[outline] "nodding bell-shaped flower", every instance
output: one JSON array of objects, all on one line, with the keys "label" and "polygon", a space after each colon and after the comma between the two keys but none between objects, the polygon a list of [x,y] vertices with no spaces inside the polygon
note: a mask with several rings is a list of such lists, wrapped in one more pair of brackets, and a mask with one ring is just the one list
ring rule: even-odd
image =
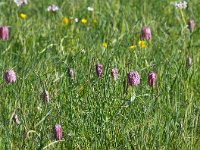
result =
[{"label": "nodding bell-shaped flower", "polygon": [[68,68],[68,75],[73,81],[74,79],[74,72],[72,68]]},{"label": "nodding bell-shaped flower", "polygon": [[7,70],[4,75],[5,80],[7,84],[16,82],[16,75],[14,71],[12,70]]},{"label": "nodding bell-shaped flower", "polygon": [[148,82],[151,87],[154,87],[156,83],[157,80],[157,76],[155,72],[150,72],[148,75]]},{"label": "nodding bell-shaped flower", "polygon": [[49,103],[49,92],[46,90],[44,90],[41,96],[42,96],[42,98],[45,103]]},{"label": "nodding bell-shaped flower", "polygon": [[14,114],[12,118],[12,119],[16,124],[20,124],[20,122],[18,118],[17,114]]},{"label": "nodding bell-shaped flower", "polygon": [[130,71],[132,72],[128,73],[128,82],[130,86],[136,86],[140,84],[140,76],[138,72],[136,71]]},{"label": "nodding bell-shaped flower", "polygon": [[9,28],[6,26],[1,26],[0,29],[0,39],[5,41],[6,40],[10,39],[9,38]]},{"label": "nodding bell-shaped flower", "polygon": [[191,31],[189,32],[193,32],[195,27],[195,23],[193,19],[189,19],[188,24],[188,29]]},{"label": "nodding bell-shaped flower", "polygon": [[62,139],[62,129],[60,124],[56,124],[53,128],[54,135],[57,141]]},{"label": "nodding bell-shaped flower", "polygon": [[111,72],[111,74],[114,80],[116,81],[118,78],[118,70],[115,68],[113,68]]},{"label": "nodding bell-shaped flower", "polygon": [[152,36],[151,35],[151,31],[149,27],[142,27],[141,32],[141,39],[146,40],[151,40]]},{"label": "nodding bell-shaped flower", "polygon": [[99,78],[102,76],[103,70],[103,65],[99,64],[96,64],[96,73]]},{"label": "nodding bell-shaped flower", "polygon": [[192,65],[192,58],[191,57],[187,57],[186,62],[187,69],[188,67],[189,69]]}]

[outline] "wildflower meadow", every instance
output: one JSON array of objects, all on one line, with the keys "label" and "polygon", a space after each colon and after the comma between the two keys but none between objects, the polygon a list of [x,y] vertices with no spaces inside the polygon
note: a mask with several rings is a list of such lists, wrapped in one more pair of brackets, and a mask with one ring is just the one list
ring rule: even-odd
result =
[{"label": "wildflower meadow", "polygon": [[0,0],[0,7],[0,100],[0,149],[5,150],[63,149],[76,150],[144,150],[148,149],[163,150],[200,150],[200,144],[200,27],[200,0],[181,1],[163,0]]}]

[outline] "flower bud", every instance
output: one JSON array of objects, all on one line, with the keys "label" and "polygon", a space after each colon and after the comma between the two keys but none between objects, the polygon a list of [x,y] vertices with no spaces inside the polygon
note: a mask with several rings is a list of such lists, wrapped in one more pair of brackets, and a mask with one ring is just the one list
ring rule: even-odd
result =
[{"label": "flower bud", "polygon": [[148,82],[151,87],[153,87],[155,85],[157,78],[157,76],[155,72],[150,72],[148,75]]},{"label": "flower bud", "polygon": [[1,26],[0,29],[0,39],[3,40],[8,40],[9,36],[9,28],[6,26]]},{"label": "flower bud", "polygon": [[99,78],[102,76],[102,71],[103,73],[102,68],[103,70],[103,65],[99,64],[97,64],[96,67],[96,73]]},{"label": "flower bud", "polygon": [[141,39],[146,40],[151,40],[151,31],[149,27],[143,27],[141,30]]},{"label": "flower bud", "polygon": [[132,72],[128,73],[128,81],[129,85],[134,86],[132,85],[136,86],[140,84],[140,76],[137,71],[130,71]]},{"label": "flower bud", "polygon": [[49,95],[48,91],[44,90],[42,94],[42,98],[45,103],[49,103]]},{"label": "flower bud", "polygon": [[116,68],[113,68],[111,72],[111,74],[114,80],[117,80],[118,78],[118,72]]},{"label": "flower bud", "polygon": [[16,124],[20,124],[20,122],[18,118],[17,114],[14,114],[12,118],[12,119]]},{"label": "flower bud", "polygon": [[192,32],[194,31],[195,24],[193,19],[189,19],[188,23],[188,27],[191,33]]},{"label": "flower bud", "polygon": [[5,80],[7,84],[16,82],[16,75],[14,71],[12,70],[7,70],[4,75]]},{"label": "flower bud", "polygon": [[57,124],[53,127],[54,137],[55,135],[56,140],[61,140],[62,138],[62,130],[61,125]]}]

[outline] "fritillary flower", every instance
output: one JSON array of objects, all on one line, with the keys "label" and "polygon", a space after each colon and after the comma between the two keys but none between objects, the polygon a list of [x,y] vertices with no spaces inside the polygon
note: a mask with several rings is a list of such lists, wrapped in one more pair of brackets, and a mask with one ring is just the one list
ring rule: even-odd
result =
[{"label": "fritillary flower", "polygon": [[155,72],[150,72],[148,75],[148,82],[151,87],[155,86],[156,80],[157,82],[157,76]]},{"label": "fritillary flower", "polygon": [[192,65],[192,58],[191,57],[187,57],[186,62],[187,69],[188,67],[189,69]]},{"label": "fritillary flower", "polygon": [[18,118],[17,114],[14,114],[12,118],[12,119],[16,124],[20,124],[20,122]]},{"label": "fritillary flower", "polygon": [[128,82],[130,86],[136,86],[140,84],[140,76],[138,72],[136,71],[132,71],[128,73]]},{"label": "fritillary flower", "polygon": [[46,90],[44,90],[42,94],[42,98],[45,103],[49,103],[49,92]]},{"label": "fritillary flower", "polygon": [[188,27],[191,33],[192,32],[193,32],[195,27],[195,23],[193,19],[189,19],[188,23]]},{"label": "fritillary flower", "polygon": [[62,139],[62,129],[60,124],[56,124],[53,128],[54,135],[57,141]]},{"label": "fritillary flower", "polygon": [[99,64],[97,64],[96,67],[96,73],[99,78],[102,76],[103,70],[103,65]]},{"label": "fritillary flower", "polygon": [[118,78],[118,70],[115,68],[113,68],[111,72],[111,74],[114,80],[116,81]]},{"label": "fritillary flower", "polygon": [[3,40],[8,40],[9,38],[9,28],[6,26],[1,26],[0,29],[0,39]]},{"label": "fritillary flower", "polygon": [[16,75],[14,71],[12,70],[7,70],[4,75],[5,80],[7,84],[16,82]]},{"label": "fritillary flower", "polygon": [[146,40],[151,40],[151,31],[149,27],[143,27],[141,30],[141,39]]}]

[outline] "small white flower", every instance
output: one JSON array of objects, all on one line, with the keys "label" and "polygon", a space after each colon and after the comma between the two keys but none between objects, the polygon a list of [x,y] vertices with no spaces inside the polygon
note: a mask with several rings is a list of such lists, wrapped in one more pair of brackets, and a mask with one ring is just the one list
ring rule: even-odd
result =
[{"label": "small white flower", "polygon": [[94,11],[94,8],[90,7],[87,7],[87,10],[90,11]]},{"label": "small white flower", "polygon": [[177,9],[183,9],[187,8],[187,2],[185,1],[181,2],[180,0],[180,2],[176,2],[172,3],[176,8]]},{"label": "small white flower", "polygon": [[18,7],[23,5],[24,4],[28,4],[27,0],[14,0],[15,4],[16,3]]},{"label": "small white flower", "polygon": [[75,22],[78,22],[80,20],[77,18],[75,18]]},{"label": "small white flower", "polygon": [[81,53],[85,54],[85,49],[81,49]]},{"label": "small white flower", "polygon": [[51,12],[49,11],[54,12],[58,11],[58,9],[59,9],[57,5],[53,4],[51,5],[49,5],[47,9],[47,11]]}]

